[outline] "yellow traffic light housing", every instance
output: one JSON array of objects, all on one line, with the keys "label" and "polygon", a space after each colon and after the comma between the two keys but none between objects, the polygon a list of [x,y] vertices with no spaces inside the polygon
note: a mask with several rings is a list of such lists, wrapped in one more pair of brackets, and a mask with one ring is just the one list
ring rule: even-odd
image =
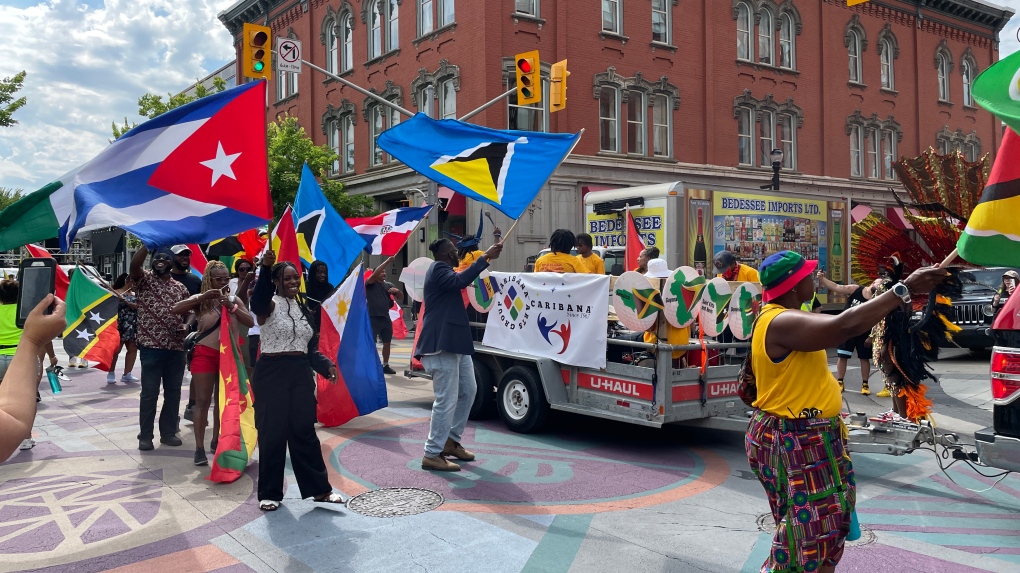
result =
[{"label": "yellow traffic light housing", "polygon": [[243,51],[242,64],[242,74],[247,77],[255,79],[260,79],[264,77],[270,77],[272,73],[271,52],[272,31],[270,27],[247,23],[243,23],[242,46]]},{"label": "yellow traffic light housing", "polygon": [[542,94],[539,51],[535,50],[515,55],[517,105],[526,105],[541,102]]},{"label": "yellow traffic light housing", "polygon": [[567,78],[570,74],[567,68],[567,59],[552,64],[550,72],[550,112],[555,112],[564,109],[566,105]]}]

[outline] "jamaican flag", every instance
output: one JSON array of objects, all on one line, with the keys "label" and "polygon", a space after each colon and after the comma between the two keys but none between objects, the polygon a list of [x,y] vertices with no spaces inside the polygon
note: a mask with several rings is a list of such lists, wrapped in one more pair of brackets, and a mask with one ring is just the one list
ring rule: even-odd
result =
[{"label": "jamaican flag", "polygon": [[120,338],[117,323],[117,316],[119,300],[117,296],[94,283],[82,272],[75,272],[72,277],[67,291],[66,310],[68,325],[63,334],[63,346],[69,356],[76,356],[88,361],[97,363],[97,368],[104,371],[110,371],[113,367],[111,362],[120,345]]},{"label": "jamaican flag", "polygon": [[219,407],[221,412],[220,433],[212,465],[211,472],[207,479],[215,482],[228,483],[237,480],[246,468],[257,443],[252,392],[243,362],[242,352],[238,345],[237,329],[232,328],[226,308],[221,308],[221,317],[219,351]]}]

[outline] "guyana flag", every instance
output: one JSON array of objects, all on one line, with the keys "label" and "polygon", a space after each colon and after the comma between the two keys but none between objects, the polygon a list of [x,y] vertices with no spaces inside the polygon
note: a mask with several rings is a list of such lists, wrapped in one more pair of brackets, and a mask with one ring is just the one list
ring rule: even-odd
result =
[{"label": "guyana flag", "polygon": [[960,257],[973,264],[985,266],[1020,266],[1020,200],[1020,137],[1010,128],[1006,128],[1002,142],[980,201],[973,209],[964,231],[958,240],[957,249]]},{"label": "guyana flag", "polygon": [[238,479],[247,466],[257,442],[252,392],[243,362],[242,351],[239,347],[236,330],[232,329],[227,311],[224,307],[221,311],[219,370],[219,382],[220,434],[210,473],[208,479],[215,482],[229,483]]},{"label": "guyana flag", "polygon": [[67,291],[66,314],[68,325],[63,334],[63,346],[69,356],[77,356],[85,360],[97,363],[97,368],[104,371],[110,371],[113,366],[111,362],[120,345],[120,339],[117,321],[119,299],[112,293],[94,283],[82,272],[75,272],[72,277]]}]

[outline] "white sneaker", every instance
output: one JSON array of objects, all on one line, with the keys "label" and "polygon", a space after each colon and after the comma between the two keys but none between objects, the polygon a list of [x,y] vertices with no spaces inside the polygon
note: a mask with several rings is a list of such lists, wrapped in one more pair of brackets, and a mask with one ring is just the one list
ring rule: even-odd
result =
[{"label": "white sneaker", "polygon": [[31,438],[23,440],[19,447],[20,450],[29,450],[33,448],[36,444],[35,440]]},{"label": "white sneaker", "polygon": [[112,372],[108,372],[106,380],[108,385],[109,384],[115,384],[116,382],[116,377],[115,373],[111,371]]},{"label": "white sneaker", "polygon": [[75,368],[77,364],[78,358],[75,356],[73,356],[69,358],[68,363],[68,367],[71,368]]},{"label": "white sneaker", "polygon": [[90,368],[89,364],[87,360],[81,359],[79,358],[78,364],[77,367],[80,368]]},{"label": "white sneaker", "polygon": [[60,365],[52,367],[52,371],[56,374],[57,378],[65,382],[69,382],[70,378],[65,374],[63,369]]},{"label": "white sneaker", "polygon": [[121,382],[128,383],[137,383],[141,381],[131,373],[126,373],[121,378]]}]

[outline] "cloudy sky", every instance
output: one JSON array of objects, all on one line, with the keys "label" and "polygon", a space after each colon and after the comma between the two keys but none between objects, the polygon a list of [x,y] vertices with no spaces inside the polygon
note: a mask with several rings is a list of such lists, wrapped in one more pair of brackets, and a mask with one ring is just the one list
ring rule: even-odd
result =
[{"label": "cloudy sky", "polygon": [[[96,155],[109,142],[111,121],[138,120],[136,100],[144,93],[177,93],[234,58],[230,36],[215,16],[236,0],[0,0],[0,28],[15,37],[5,44],[4,57],[0,59],[0,79],[26,69],[28,74],[22,94],[30,102],[15,115],[19,125],[0,129],[0,187],[12,187],[32,191]],[[1020,49],[1017,37],[1020,17],[1014,17],[1002,32],[1001,52],[1003,56]],[[1019,12],[1020,0],[994,0]]]}]

